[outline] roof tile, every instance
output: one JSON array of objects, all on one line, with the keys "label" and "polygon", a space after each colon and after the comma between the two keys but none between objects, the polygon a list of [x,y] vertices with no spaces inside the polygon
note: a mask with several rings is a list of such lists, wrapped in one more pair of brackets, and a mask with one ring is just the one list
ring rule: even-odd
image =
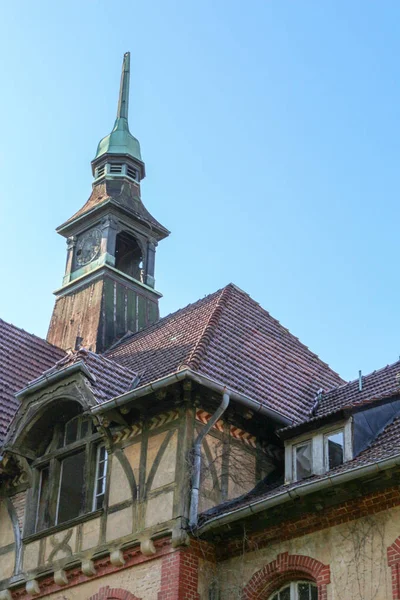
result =
[{"label": "roof tile", "polygon": [[144,384],[181,369],[185,366],[217,380],[237,391],[253,398],[293,420],[302,420],[309,414],[315,395],[319,388],[330,388],[343,382],[341,378],[247,294],[231,283],[224,288],[162,319],[147,329],[124,340],[106,353],[108,357],[141,374],[140,384]]},{"label": "roof tile", "polygon": [[23,387],[31,380],[37,377],[65,355],[64,351],[48,343],[42,339],[10,324],[0,319],[0,445],[3,440],[8,426],[12,419],[20,403],[15,399],[14,394]]}]

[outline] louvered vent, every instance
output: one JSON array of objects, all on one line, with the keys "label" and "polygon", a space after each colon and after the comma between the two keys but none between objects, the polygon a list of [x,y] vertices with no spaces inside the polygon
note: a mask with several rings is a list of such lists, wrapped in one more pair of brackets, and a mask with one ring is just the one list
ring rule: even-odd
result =
[{"label": "louvered vent", "polygon": [[114,173],[114,174],[123,172],[122,171],[122,163],[111,163],[110,166],[110,173]]},{"label": "louvered vent", "polygon": [[127,175],[132,178],[136,180],[137,178],[137,170],[132,167],[128,165],[127,170]]},{"label": "louvered vent", "polygon": [[97,167],[96,172],[96,178],[102,177],[104,175],[105,169],[105,165],[104,165]]}]

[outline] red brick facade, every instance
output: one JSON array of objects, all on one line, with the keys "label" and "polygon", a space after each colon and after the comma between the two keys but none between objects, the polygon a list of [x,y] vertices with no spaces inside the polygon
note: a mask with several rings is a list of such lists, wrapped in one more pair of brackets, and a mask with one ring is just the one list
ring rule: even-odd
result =
[{"label": "red brick facade", "polygon": [[330,567],[312,558],[301,555],[289,555],[289,553],[278,554],[276,559],[265,566],[254,574],[243,591],[243,600],[265,600],[275,591],[287,582],[299,579],[306,579],[315,582],[318,588],[318,600],[327,600],[327,586],[330,582]]},{"label": "red brick facade", "polygon": [[158,596],[158,600],[200,600],[200,596],[198,593],[198,567],[199,559],[189,548],[179,550],[164,557],[163,560],[161,576],[161,587]]}]

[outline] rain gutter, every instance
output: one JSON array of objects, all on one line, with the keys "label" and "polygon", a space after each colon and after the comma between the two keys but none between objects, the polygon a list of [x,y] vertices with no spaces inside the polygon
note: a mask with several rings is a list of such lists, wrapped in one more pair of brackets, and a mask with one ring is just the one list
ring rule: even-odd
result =
[{"label": "rain gutter", "polygon": [[137,398],[140,398],[163,388],[183,380],[188,379],[221,394],[228,393],[231,399],[236,401],[250,410],[255,414],[259,414],[272,419],[278,423],[288,426],[294,422],[277,411],[245,395],[230,389],[225,385],[213,379],[187,368],[181,370],[166,376],[146,385],[138,387],[91,409],[92,414],[98,414],[114,408],[118,408],[128,403]]},{"label": "rain gutter", "polygon": [[18,400],[22,400],[23,397],[36,391],[48,385],[56,382],[74,373],[79,371],[83,372],[86,377],[93,381],[97,380],[89,370],[83,361],[77,361],[77,362],[56,372],[48,374],[49,375],[44,374],[32,381],[24,388],[16,393],[15,396]]},{"label": "rain gutter", "polygon": [[200,535],[237,520],[242,519],[288,502],[297,500],[312,493],[358,479],[362,477],[379,473],[396,466],[400,466],[400,453],[395,456],[385,459],[375,463],[359,466],[344,472],[330,475],[316,481],[306,482],[295,487],[276,494],[267,498],[258,500],[250,503],[244,506],[224,513],[209,520],[197,529],[196,533]]}]

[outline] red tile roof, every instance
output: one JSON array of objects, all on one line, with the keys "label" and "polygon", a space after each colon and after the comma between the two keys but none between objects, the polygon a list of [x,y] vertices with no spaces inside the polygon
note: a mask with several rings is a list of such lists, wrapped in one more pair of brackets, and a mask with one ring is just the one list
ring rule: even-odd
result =
[{"label": "red tile roof", "polygon": [[64,351],[48,343],[42,339],[10,324],[0,319],[0,445],[3,440],[8,426],[18,407],[19,403],[14,397],[14,393],[21,389],[31,380],[38,376],[65,355]]},{"label": "red tile roof", "polygon": [[355,380],[324,393],[316,411],[317,418],[331,413],[341,408],[355,406],[377,399],[387,397],[400,392],[400,382],[397,376],[400,376],[400,360],[394,363],[374,372],[362,377],[362,388],[360,392],[359,387],[359,379]]},{"label": "red tile roof", "polygon": [[328,389],[343,383],[342,379],[256,302],[234,285],[230,285],[164,318],[145,330],[125,339],[106,353],[108,357],[141,374],[140,386],[185,367],[189,367],[263,403],[291,419],[298,421],[307,417],[311,408],[317,391],[321,388]]},{"label": "red tile roof", "polygon": [[283,439],[287,439],[312,428],[317,428],[322,421],[324,422],[328,419],[339,419],[343,417],[343,411],[351,411],[364,405],[384,400],[396,395],[400,395],[400,360],[396,362],[362,377],[362,390],[359,389],[359,379],[357,379],[334,388],[322,394],[321,398],[317,407],[314,411],[312,415],[300,422],[281,429],[279,433]]}]

